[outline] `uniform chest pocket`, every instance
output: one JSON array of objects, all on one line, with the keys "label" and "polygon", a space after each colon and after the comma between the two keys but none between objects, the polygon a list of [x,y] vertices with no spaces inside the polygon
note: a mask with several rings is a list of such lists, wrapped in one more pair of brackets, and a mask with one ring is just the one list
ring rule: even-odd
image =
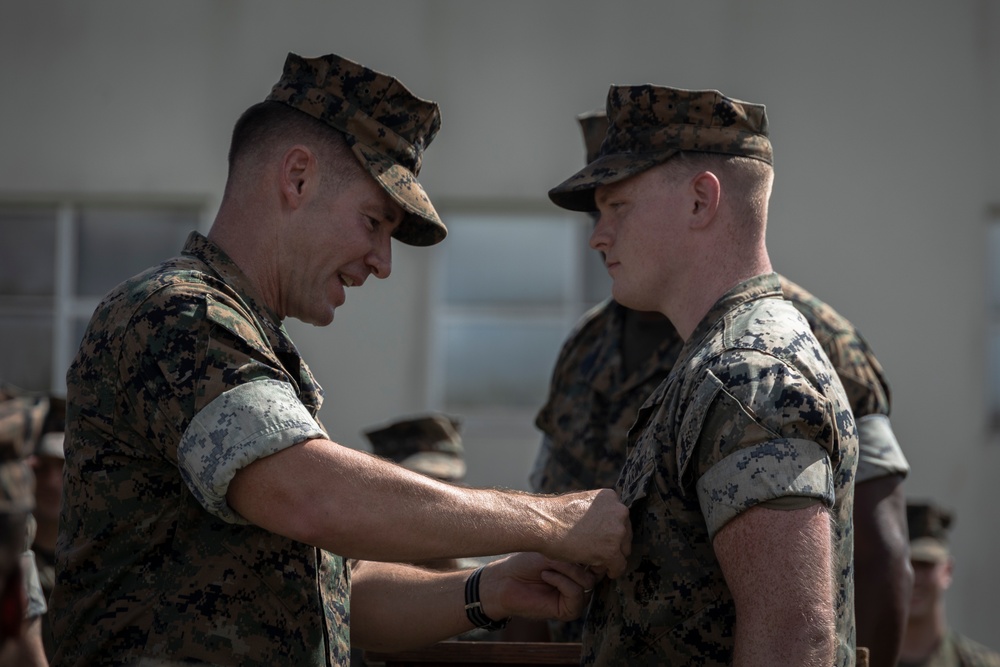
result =
[{"label": "uniform chest pocket", "polygon": [[719,392],[724,390],[724,385],[710,370],[705,372],[704,378],[694,391],[689,400],[680,425],[676,450],[676,461],[678,478],[690,483],[690,475],[685,475],[705,427],[705,422]]}]

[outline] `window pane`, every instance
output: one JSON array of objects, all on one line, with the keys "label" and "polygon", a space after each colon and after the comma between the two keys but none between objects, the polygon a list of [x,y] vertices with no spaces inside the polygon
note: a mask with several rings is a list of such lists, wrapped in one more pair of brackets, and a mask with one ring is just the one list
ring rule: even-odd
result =
[{"label": "window pane", "polygon": [[0,315],[0,349],[4,350],[4,354],[0,355],[0,379],[30,391],[48,391],[52,369],[52,351],[53,329],[51,316],[43,315],[30,315],[20,314],[16,316]]},{"label": "window pane", "polygon": [[990,410],[992,422],[994,428],[1000,428],[1000,328],[994,326],[989,336],[988,365],[988,371],[989,375],[988,379],[990,394]]},{"label": "window pane", "polygon": [[989,282],[989,303],[992,309],[996,312],[1000,312],[1000,220],[988,226],[988,249],[989,255],[988,260]]},{"label": "window pane", "polygon": [[444,336],[445,356],[445,401],[449,409],[457,409],[495,405],[518,406],[541,406],[546,396],[552,365],[566,333],[564,321],[554,318],[518,319],[500,316],[471,319],[457,319],[446,324]]},{"label": "window pane", "polygon": [[192,208],[89,207],[81,209],[78,219],[79,224],[77,280],[77,296],[101,296],[122,281],[153,265],[180,253],[187,235],[198,227],[199,212]]},{"label": "window pane", "polygon": [[443,245],[446,277],[445,300],[451,305],[519,304],[523,305],[560,304],[572,293],[575,261],[578,256],[578,238],[575,227],[578,221],[566,217],[477,215],[449,218],[449,240]]},{"label": "window pane", "polygon": [[2,209],[0,213],[0,295],[25,296],[53,296],[55,281],[54,263],[55,259],[56,211],[49,209]]}]

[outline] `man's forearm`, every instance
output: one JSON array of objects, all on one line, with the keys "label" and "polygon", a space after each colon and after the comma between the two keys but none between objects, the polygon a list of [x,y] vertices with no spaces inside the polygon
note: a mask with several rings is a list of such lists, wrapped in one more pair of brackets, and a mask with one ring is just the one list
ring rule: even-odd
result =
[{"label": "man's forearm", "polygon": [[371,560],[412,562],[434,558],[488,555],[518,551],[540,551],[555,558],[607,567],[615,574],[622,569],[630,540],[627,511],[611,490],[558,496],[537,496],[520,492],[465,488],[442,483],[363,453],[323,440],[312,440],[256,461],[239,472],[231,484],[227,498],[231,506],[244,517],[266,529],[347,557]]},{"label": "man's forearm", "polygon": [[[475,627],[465,611],[465,589],[471,570],[445,572],[424,570],[406,565],[361,561],[352,565],[351,626],[352,645],[372,650],[391,651],[418,647],[460,634]],[[585,588],[592,588],[598,577],[580,566],[547,560],[539,554],[517,554],[491,563],[485,567],[479,579],[478,591],[482,614],[495,622],[513,616],[534,619],[553,618],[571,620],[580,616],[584,610]]]},{"label": "man's forearm", "polygon": [[857,484],[855,491],[854,523],[855,527],[855,599],[857,634],[857,645],[870,649],[870,667],[895,667],[904,632],[913,575],[909,559],[904,495],[901,475],[892,475],[873,479]]},{"label": "man's forearm", "polygon": [[727,582],[733,595],[737,616],[733,667],[767,667],[775,665],[795,665],[799,667],[828,667],[833,663],[835,652],[835,630],[829,513],[819,504],[802,509],[785,511],[755,507],[734,518],[715,536],[714,545]]}]

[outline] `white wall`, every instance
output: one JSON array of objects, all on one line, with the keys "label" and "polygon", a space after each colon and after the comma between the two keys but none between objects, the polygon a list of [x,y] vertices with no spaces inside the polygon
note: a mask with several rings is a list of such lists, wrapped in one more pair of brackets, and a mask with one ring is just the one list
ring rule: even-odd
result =
[{"label": "white wall", "polygon": [[[289,50],[308,56],[335,52],[396,76],[417,94],[442,103],[444,128],[427,153],[422,181],[441,209],[450,201],[511,198],[547,206],[545,191],[578,168],[583,154],[574,115],[602,105],[609,83],[648,83],[712,89],[768,106],[777,171],[769,237],[775,266],[837,307],[866,333],[889,374],[894,390],[894,425],[914,469],[906,487],[911,496],[933,498],[956,509],[956,581],[949,601],[954,626],[1000,649],[994,600],[1000,597],[994,563],[1000,555],[993,487],[1000,451],[985,428],[985,210],[1000,201],[999,134],[992,123],[1000,109],[1000,13],[992,0],[796,3],[779,0],[609,3],[592,0],[461,2],[454,0],[237,2],[106,0],[91,3],[35,1],[0,5],[0,196],[34,193],[176,193],[201,196],[214,208],[223,189],[228,132],[238,113],[267,94]],[[335,438],[357,446],[364,426],[426,408],[428,290],[433,252],[396,246],[393,279],[350,292],[330,329],[288,325],[328,392],[323,418]],[[513,442],[467,442],[475,482],[522,486],[536,437],[527,423]]]}]

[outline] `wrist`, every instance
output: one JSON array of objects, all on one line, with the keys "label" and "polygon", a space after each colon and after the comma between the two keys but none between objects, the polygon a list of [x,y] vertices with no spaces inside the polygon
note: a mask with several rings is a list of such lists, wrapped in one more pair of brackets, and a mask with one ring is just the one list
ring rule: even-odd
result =
[{"label": "wrist", "polygon": [[486,566],[482,566],[469,574],[465,584],[465,609],[467,617],[472,624],[476,627],[492,631],[503,629],[510,620],[510,616],[500,614],[499,596],[496,590],[496,586],[491,585],[492,577],[486,576],[490,581],[483,585],[483,574],[487,571]]}]

